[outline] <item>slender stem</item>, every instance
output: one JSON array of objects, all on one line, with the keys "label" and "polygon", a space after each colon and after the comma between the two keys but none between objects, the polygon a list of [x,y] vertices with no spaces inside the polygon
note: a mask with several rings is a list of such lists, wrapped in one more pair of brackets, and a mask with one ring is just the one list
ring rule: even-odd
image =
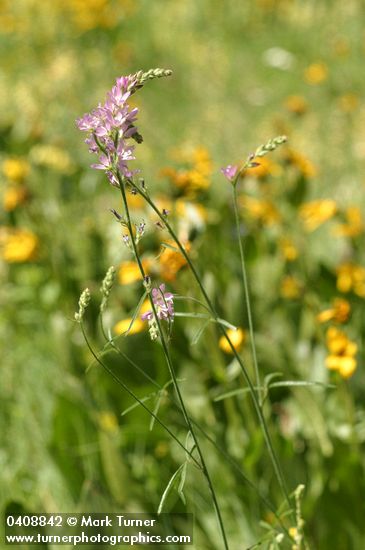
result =
[{"label": "slender stem", "polygon": [[[268,451],[278,482],[289,508],[292,509],[289,495],[283,473],[272,444],[271,439],[261,407],[257,398],[255,389],[248,374],[247,370],[244,365],[225,329],[221,324],[218,324],[219,329],[227,341],[240,367],[245,380],[250,390],[250,392],[259,421]],[[200,277],[195,267],[180,241],[169,223],[145,191],[136,186],[136,184],[130,180],[129,182],[132,186],[146,201],[159,217],[166,227],[177,246],[187,262],[200,289],[205,300],[213,316],[218,320],[219,317],[204,287]]]},{"label": "slender stem", "polygon": [[250,339],[251,349],[254,367],[256,382],[258,389],[258,399],[260,407],[262,408],[263,402],[263,394],[262,396],[260,377],[256,349],[253,325],[251,307],[247,276],[243,246],[240,231],[240,224],[237,200],[237,184],[232,184],[233,198],[235,218],[236,228],[239,247],[241,267],[243,287],[247,311]]},{"label": "slender stem", "polygon": [[90,343],[86,333],[82,321],[81,324],[81,329],[86,343],[89,350],[94,358],[113,379],[134,399],[154,418],[156,422],[158,422],[185,452],[189,454],[189,455],[198,467],[201,468],[201,466],[194,456],[192,456],[192,452],[187,449],[174,434],[144,403],[124,382],[117,377],[114,373],[97,355],[93,349]]},{"label": "slender stem", "polygon": [[[185,403],[181,393],[166,341],[156,310],[150,291],[148,293],[155,320],[157,324],[164,354],[169,371],[186,424],[191,434],[201,462],[201,466],[209,487],[217,517],[220,528],[225,550],[229,550],[228,542],[220,509],[213,484],[208,471],[204,458],[203,453],[186,409]],[[139,267],[142,276],[145,280],[145,272],[139,256],[134,236],[125,189],[124,182],[118,172],[118,179],[123,201],[127,222],[129,232],[135,257]]]},{"label": "slender stem", "polygon": [[[243,472],[241,468],[235,460],[216,442],[196,420],[189,415],[190,421],[216,449],[226,460],[231,465],[234,470],[243,480],[258,496],[262,502],[275,516],[280,526],[289,539],[292,540],[287,529],[283,523],[275,508],[260,491],[256,486]],[[159,390],[163,390],[163,387],[157,382],[128,356],[127,354],[123,353],[107,335],[105,331],[101,313],[100,315],[100,323],[103,336],[105,340],[114,350],[118,354],[137,370],[141,374]],[[167,392],[167,398],[172,404],[180,409],[180,408],[176,400]]]}]

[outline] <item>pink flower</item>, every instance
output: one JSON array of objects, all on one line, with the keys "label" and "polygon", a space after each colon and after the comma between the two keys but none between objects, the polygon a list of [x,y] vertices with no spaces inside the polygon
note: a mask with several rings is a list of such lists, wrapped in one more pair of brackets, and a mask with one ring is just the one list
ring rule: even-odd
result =
[{"label": "pink flower", "polygon": [[117,78],[115,85],[108,94],[104,105],[100,104],[91,113],[87,113],[76,121],[77,126],[80,130],[89,133],[86,142],[89,147],[89,152],[99,154],[99,162],[91,166],[96,169],[104,170],[113,185],[119,185],[116,175],[117,169],[125,177],[130,178],[138,171],[129,169],[128,163],[136,158],[133,153],[134,145],[129,145],[128,140],[134,136],[136,142],[141,139],[134,124],[137,119],[138,108],[131,109],[127,102],[137,83],[135,75]]},{"label": "pink flower", "polygon": [[229,165],[224,168],[222,166],[221,171],[227,179],[231,182],[234,180],[237,175],[238,171],[238,166],[236,165]]},{"label": "pink flower", "polygon": [[[173,321],[174,313],[173,294],[169,292],[165,292],[165,285],[161,284],[158,288],[152,288],[152,297],[153,303],[155,307],[157,316],[160,320]],[[154,319],[154,314],[152,310],[146,312],[141,315],[141,319],[150,321]]]}]

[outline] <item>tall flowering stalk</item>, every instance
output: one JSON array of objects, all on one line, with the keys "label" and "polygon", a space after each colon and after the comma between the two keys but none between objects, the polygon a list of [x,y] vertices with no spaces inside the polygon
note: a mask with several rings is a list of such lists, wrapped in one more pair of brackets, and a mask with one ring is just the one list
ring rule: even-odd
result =
[{"label": "tall flowering stalk", "polygon": [[259,406],[262,407],[263,403],[263,389],[261,386],[259,369],[255,341],[252,313],[246,266],[244,251],[241,235],[240,226],[240,221],[237,197],[237,185],[239,180],[244,174],[247,169],[259,166],[257,160],[275,149],[287,141],[286,136],[279,136],[270,140],[256,149],[255,153],[250,154],[246,161],[241,165],[229,165],[220,170],[232,185],[233,202],[237,237],[239,245],[243,291],[245,297],[250,338],[251,349],[257,387]]},{"label": "tall flowering stalk", "polygon": [[[189,416],[182,396],[169,350],[168,341],[162,323],[167,323],[170,329],[174,318],[173,295],[166,291],[164,284],[154,288],[149,277],[146,273],[138,252],[138,243],[145,229],[139,231],[140,225],[132,224],[127,197],[126,188],[142,196],[152,209],[159,216],[161,223],[167,230],[188,264],[214,320],[217,324],[237,360],[249,389],[258,417],[277,479],[289,506],[291,506],[283,475],[273,448],[262,410],[261,399],[257,399],[256,392],[249,375],[204,287],[201,279],[185,248],[167,219],[166,211],[160,211],[149,195],[143,179],[138,184],[134,179],[139,170],[131,165],[135,158],[135,146],[144,141],[136,126],[138,108],[131,109],[128,103],[130,96],[150,79],[168,75],[172,72],[161,69],[156,69],[145,72],[140,72],[124,77],[118,78],[115,85],[108,94],[104,104],[99,104],[96,109],[80,118],[77,123],[80,130],[87,132],[86,142],[91,153],[98,155],[98,162],[92,164],[93,169],[104,170],[111,185],[120,189],[123,205],[124,214],[111,210],[128,233],[123,235],[123,241],[131,250],[137,262],[152,309],[142,317],[149,322],[151,339],[160,338],[161,344],[180,407],[188,429],[191,434],[199,459],[199,464],[208,484],[220,528],[225,549],[229,548],[222,517],[212,481],[209,474],[199,441],[195,432],[196,423]],[[223,170],[225,175],[233,184],[234,191],[242,169],[237,166],[229,166]],[[255,156],[260,157],[278,145],[273,141],[260,148],[249,158],[251,164]]]},{"label": "tall flowering stalk", "polygon": [[104,105],[100,105],[90,113],[86,114],[77,121],[77,125],[80,130],[88,133],[86,141],[89,147],[89,152],[99,155],[99,162],[92,165],[93,168],[104,170],[112,186],[120,187],[125,215],[125,219],[115,212],[120,221],[127,229],[129,234],[124,241],[132,250],[144,281],[144,285],[150,301],[151,307],[148,317],[150,325],[150,333],[153,339],[160,338],[166,361],[187,427],[192,436],[200,461],[200,466],[208,484],[220,528],[225,549],[229,550],[228,542],[220,509],[215,492],[195,429],[189,417],[172,362],[167,342],[161,322],[173,319],[173,308],[172,295],[165,293],[165,288],[162,284],[158,289],[152,289],[150,279],[146,274],[138,252],[138,244],[136,240],[130,215],[126,192],[126,185],[134,185],[133,177],[138,171],[129,167],[129,162],[135,159],[134,152],[135,145],[131,143],[131,139],[141,144],[143,138],[138,132],[135,124],[138,110],[130,108],[127,102],[131,94],[143,86],[147,80],[157,77],[170,75],[172,71],[165,71],[161,69],[155,69],[145,73],[141,72],[117,79],[116,84],[108,94]]}]

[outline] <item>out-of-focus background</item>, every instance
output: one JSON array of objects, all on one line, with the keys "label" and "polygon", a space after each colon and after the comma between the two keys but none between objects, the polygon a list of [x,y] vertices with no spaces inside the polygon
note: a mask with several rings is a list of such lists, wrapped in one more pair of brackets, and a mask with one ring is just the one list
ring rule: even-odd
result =
[{"label": "out-of-focus background", "polygon": [[[95,295],[86,317],[91,340],[97,349],[104,347],[97,320],[100,281],[111,264],[117,268],[117,277],[105,323],[114,335],[125,330],[141,295],[141,283],[109,208],[120,208],[120,196],[100,173],[90,169],[92,159],[74,120],[103,100],[117,76],[152,67],[172,68],[173,76],[149,83],[131,99],[140,110],[138,127],[145,140],[137,149],[136,167],[141,168],[151,195],[171,211],[171,218],[190,251],[222,316],[239,327],[236,344],[250,370],[252,365],[244,302],[240,290],[240,268],[229,183],[220,172],[221,166],[238,162],[274,135],[287,134],[289,143],[266,158],[239,183],[239,199],[260,367],[264,377],[278,372],[276,380],[319,382],[325,386],[281,386],[270,389],[266,411],[277,451],[291,489],[304,482],[303,514],[308,545],[323,550],[364,549],[364,454],[365,428],[363,347],[365,282],[364,231],[365,88],[363,70],[365,55],[364,11],[362,1],[234,0],[51,0],[0,0],[0,119],[1,215],[0,236],[1,440],[0,461],[2,476],[0,499],[2,511],[156,511],[166,484],[181,462],[181,452],[158,425],[149,431],[149,417],[138,407],[121,415],[133,403],[94,362],[73,319],[81,290],[87,285]],[[183,318],[175,321],[172,349],[190,411],[238,462],[248,476],[278,505],[281,499],[247,393],[224,394],[244,387],[237,366],[211,325],[195,345],[199,322]],[[206,450],[233,549],[252,545],[262,537],[274,518],[208,445]],[[143,243],[144,260],[154,282],[163,282],[176,294],[200,297],[181,255],[160,245],[168,239],[139,199],[131,196],[134,219],[147,221],[148,233]],[[187,504],[171,499],[168,510],[196,513],[196,549],[221,548],[205,482],[192,466],[184,488]],[[117,345],[163,386],[169,379],[158,342],[152,343],[140,322],[128,337],[119,336]],[[134,391],[155,407],[154,387],[117,354],[108,353],[105,360]],[[182,439],[186,431],[180,416],[164,398],[158,412]],[[188,307],[179,302],[176,310]]]}]

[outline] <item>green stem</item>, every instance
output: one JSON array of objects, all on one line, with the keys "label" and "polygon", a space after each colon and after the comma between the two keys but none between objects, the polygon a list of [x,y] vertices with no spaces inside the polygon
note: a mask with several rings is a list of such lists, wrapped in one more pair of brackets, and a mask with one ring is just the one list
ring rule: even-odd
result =
[{"label": "green stem", "polygon": [[[241,359],[228,335],[226,330],[222,325],[218,324],[220,330],[227,341],[240,367],[245,380],[250,390],[250,392],[259,421],[268,451],[274,470],[277,479],[285,499],[291,510],[291,505],[289,495],[282,470],[275,453],[271,440],[263,413],[256,395],[255,389],[251,381],[247,371]],[[204,287],[200,277],[195,267],[180,241],[164,215],[160,211],[148,195],[133,182],[129,180],[131,185],[146,201],[163,222],[189,266],[207,304],[215,319],[219,318],[217,313]]]},{"label": "green stem", "polygon": [[87,336],[82,321],[81,324],[81,329],[86,343],[89,350],[94,358],[113,379],[134,399],[154,418],[156,422],[158,422],[185,452],[188,453],[199,469],[201,467],[198,461],[192,456],[192,452],[187,449],[173,433],[144,403],[126,384],[116,376],[112,370],[98,357],[91,345]]},{"label": "green stem", "polygon": [[[150,291],[148,293],[155,320],[157,324],[164,354],[169,371],[186,424],[191,434],[200,459],[202,469],[211,493],[213,503],[216,513],[224,545],[225,550],[229,550],[226,534],[220,509],[213,484],[204,459],[203,453],[188,414],[186,408],[180,389],[172,362],[164,334],[156,310]],[[127,198],[123,179],[118,172],[118,180],[121,192],[127,221],[127,225],[129,232],[135,257],[141,274],[144,280],[146,275],[138,253],[137,247],[133,233],[132,223],[131,222]]]},{"label": "green stem", "polygon": [[[275,508],[260,491],[256,486],[243,472],[241,468],[238,464],[205,430],[196,420],[189,415],[190,421],[215,448],[225,459],[232,467],[233,469],[243,480],[258,496],[262,502],[275,516],[279,524],[283,531],[290,540],[292,540],[287,529],[283,523]],[[112,339],[108,338],[103,323],[102,316],[100,313],[100,321],[101,331],[106,343],[110,345],[118,355],[119,355],[124,359],[149,381],[153,385],[159,390],[163,390],[163,387],[149,375],[126,354],[124,353],[117,347]],[[167,399],[176,407],[180,409],[176,400],[167,392]]]},{"label": "green stem", "polygon": [[258,399],[260,407],[262,408],[263,402],[260,378],[258,364],[255,341],[253,325],[249,291],[244,252],[240,232],[240,224],[237,200],[237,184],[232,184],[236,229],[239,246],[240,257],[243,287],[247,311],[251,349],[254,367],[256,381],[256,385],[258,388]]}]

